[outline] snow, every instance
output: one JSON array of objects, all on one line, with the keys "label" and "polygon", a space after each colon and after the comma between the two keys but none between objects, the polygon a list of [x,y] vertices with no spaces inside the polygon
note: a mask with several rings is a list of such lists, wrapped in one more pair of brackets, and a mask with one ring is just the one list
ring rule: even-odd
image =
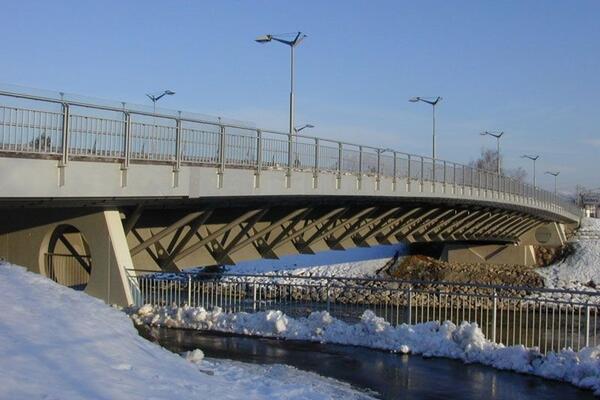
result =
[{"label": "snow", "polygon": [[235,274],[268,274],[285,272],[295,275],[320,276],[369,277],[374,275],[376,271],[380,268],[397,252],[404,254],[406,250],[406,246],[402,244],[396,245],[382,245],[369,248],[353,248],[342,251],[331,250],[309,255],[305,254],[285,256],[278,260],[270,260],[266,259],[245,261],[229,267],[227,272]]},{"label": "snow", "polygon": [[337,399],[341,398],[362,399],[370,398],[346,384],[284,366],[251,366],[236,362],[205,359],[200,349],[190,353],[185,358],[170,352],[140,337],[126,314],[82,293],[58,285],[44,277],[27,272],[22,268],[0,263],[0,304],[4,305],[0,320],[0,399],[240,399]]},{"label": "snow", "polygon": [[413,325],[404,324],[394,327],[370,311],[365,311],[358,323],[350,324],[334,318],[327,312],[313,312],[308,317],[294,319],[276,310],[254,313],[224,313],[219,308],[209,312],[202,308],[153,306],[145,305],[131,315],[135,322],[172,327],[229,332],[247,335],[361,346],[389,351],[458,359],[468,363],[475,362],[501,369],[531,374],[572,383],[578,387],[592,389],[600,395],[600,346],[585,348],[577,352],[568,349],[543,356],[537,349],[514,346],[507,347],[487,340],[476,323],[463,322],[459,327],[448,321],[443,323],[431,322]]},{"label": "snow", "polygon": [[[585,284],[592,281],[600,286],[600,241],[596,238],[600,236],[600,219],[590,218],[584,218],[579,232],[586,232],[578,240],[574,242],[575,251],[572,255],[561,261],[545,268],[538,269],[538,273],[544,278],[546,287],[585,290],[591,290]],[[591,237],[585,237],[591,234]]]}]

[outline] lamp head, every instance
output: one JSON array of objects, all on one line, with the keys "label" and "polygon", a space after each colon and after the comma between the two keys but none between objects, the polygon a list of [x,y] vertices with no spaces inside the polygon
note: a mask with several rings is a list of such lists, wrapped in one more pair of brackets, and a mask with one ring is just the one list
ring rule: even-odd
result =
[{"label": "lamp head", "polygon": [[271,41],[272,39],[272,35],[263,35],[256,38],[255,41],[259,43],[267,43]]},{"label": "lamp head", "polygon": [[420,97],[413,97],[409,99],[409,102],[413,102],[414,103],[420,101]]}]

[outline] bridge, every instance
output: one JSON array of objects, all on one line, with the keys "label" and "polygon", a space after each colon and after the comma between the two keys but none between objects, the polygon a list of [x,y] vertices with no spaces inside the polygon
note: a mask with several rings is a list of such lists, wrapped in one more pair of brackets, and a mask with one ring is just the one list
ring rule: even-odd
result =
[{"label": "bridge", "polygon": [[303,135],[295,135],[177,111],[152,111],[136,105],[88,100],[57,93],[35,93],[19,90],[0,90],[0,257],[70,286],[84,288],[87,292],[110,303],[129,305],[136,289],[131,283],[138,270],[177,271],[196,266],[233,264],[246,259],[277,258],[283,255],[403,242],[444,242],[443,258],[477,262],[531,264],[535,262],[534,245],[558,246],[579,222],[582,210],[560,196],[507,177],[461,164],[392,150]]}]

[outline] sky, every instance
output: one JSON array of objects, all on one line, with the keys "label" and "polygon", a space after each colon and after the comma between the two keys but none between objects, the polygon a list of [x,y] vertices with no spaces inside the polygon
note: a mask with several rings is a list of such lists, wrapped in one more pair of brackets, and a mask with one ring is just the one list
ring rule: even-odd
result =
[{"label": "sky", "polygon": [[296,50],[296,125],[313,124],[312,135],[426,155],[431,155],[431,106],[407,101],[412,96],[443,96],[437,108],[437,157],[463,163],[477,158],[483,146],[495,147],[495,139],[478,135],[483,130],[505,130],[501,144],[505,167],[525,167],[531,180],[531,161],[519,157],[524,154],[539,154],[537,184],[551,190],[555,179],[544,171],[560,171],[558,190],[570,191],[578,184],[593,188],[600,187],[600,1],[594,1],[372,1],[150,1],[56,1],[2,0],[0,83],[80,94],[92,97],[136,103],[149,103],[144,94],[169,89],[177,93],[160,100],[160,107],[195,112],[252,122],[261,127],[287,131],[289,106],[289,47],[277,43],[259,44],[253,40],[259,35],[301,31],[309,35]]}]

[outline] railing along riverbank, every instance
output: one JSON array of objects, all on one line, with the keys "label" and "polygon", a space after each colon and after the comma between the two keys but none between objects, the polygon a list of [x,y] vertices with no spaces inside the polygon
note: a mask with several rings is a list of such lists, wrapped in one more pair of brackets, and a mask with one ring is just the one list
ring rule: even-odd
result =
[{"label": "railing along riverbank", "polygon": [[256,170],[257,175],[265,169],[283,169],[290,176],[295,171],[309,171],[316,177],[320,174],[355,175],[359,186],[363,176],[375,176],[378,183],[382,177],[392,178],[394,187],[405,184],[409,191],[423,191],[425,186],[431,184],[436,192],[502,198],[557,212],[567,212],[576,216],[581,216],[581,210],[571,201],[556,194],[503,175],[454,162],[373,146],[355,144],[318,137],[274,131],[178,111],[162,110],[157,112],[132,104],[83,99],[77,96],[46,92],[42,95],[30,91],[3,90],[0,86],[0,155],[10,156],[57,159],[63,167],[73,160],[86,160],[121,163],[124,171],[133,163],[171,164],[176,172],[184,165],[214,166],[222,173],[226,168],[243,168]]},{"label": "railing along riverbank", "polygon": [[270,310],[280,310],[293,317],[304,317],[315,311],[328,311],[332,316],[348,322],[356,322],[364,311],[371,310],[394,326],[404,323],[414,324],[432,321],[450,321],[458,325],[464,321],[477,323],[487,338],[496,343],[537,347],[544,353],[565,348],[579,349],[599,344],[598,309],[600,305],[600,292],[590,292],[448,282],[426,282],[385,279],[311,277],[287,275],[230,275],[201,273],[191,274],[141,274],[137,269],[138,276],[129,278],[135,294],[135,305],[140,306],[144,304],[201,307],[211,311],[218,307],[225,312],[256,312]]}]

